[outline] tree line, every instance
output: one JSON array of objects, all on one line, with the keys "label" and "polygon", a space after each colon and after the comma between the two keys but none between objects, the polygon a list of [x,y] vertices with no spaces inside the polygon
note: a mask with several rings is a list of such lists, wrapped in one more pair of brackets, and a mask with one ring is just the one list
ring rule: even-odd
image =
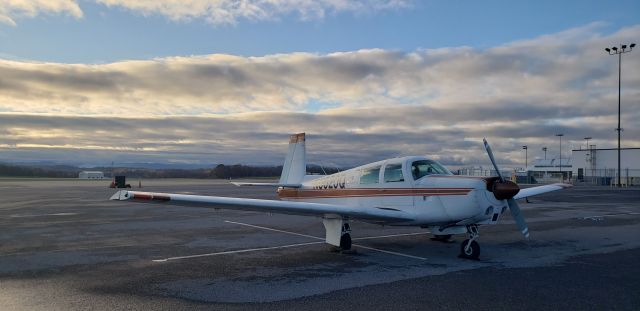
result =
[{"label": "tree line", "polygon": [[[116,175],[123,175],[133,178],[186,178],[209,179],[230,179],[264,177],[271,177],[275,178],[280,176],[282,171],[282,166],[250,166],[239,164],[229,165],[219,164],[213,168],[193,169],[161,169],[117,167],[113,168],[109,167],[98,167],[90,169],[104,172],[106,179]],[[76,167],[63,167],[59,168],[53,167],[39,167],[18,165],[0,164],[0,176],[11,177],[37,177],[60,178],[78,178],[78,174],[85,169],[81,169]],[[325,168],[315,165],[309,165],[306,170],[310,174],[332,174],[341,170],[337,168]]]}]

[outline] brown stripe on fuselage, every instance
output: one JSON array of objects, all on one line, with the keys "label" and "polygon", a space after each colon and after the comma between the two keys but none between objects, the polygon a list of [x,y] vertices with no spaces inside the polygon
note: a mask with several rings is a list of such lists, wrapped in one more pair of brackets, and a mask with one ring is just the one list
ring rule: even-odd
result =
[{"label": "brown stripe on fuselage", "polygon": [[280,198],[296,199],[315,198],[335,198],[358,197],[394,196],[431,196],[454,195],[466,195],[473,189],[469,188],[384,188],[362,188],[340,189],[301,189],[283,188],[278,190],[278,194]]},{"label": "brown stripe on fuselage", "polygon": [[144,192],[146,193],[134,193],[133,195],[133,199],[136,200],[146,200],[165,201],[170,201],[170,197],[166,195],[163,195],[151,193]]}]

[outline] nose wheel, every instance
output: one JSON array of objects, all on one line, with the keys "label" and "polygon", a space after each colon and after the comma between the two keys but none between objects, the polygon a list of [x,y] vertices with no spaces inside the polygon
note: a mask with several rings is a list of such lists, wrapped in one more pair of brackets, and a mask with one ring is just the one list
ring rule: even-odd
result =
[{"label": "nose wheel", "polygon": [[461,258],[479,260],[480,250],[479,244],[475,240],[479,237],[479,233],[477,225],[469,225],[467,227],[469,238],[462,242],[461,247],[460,253],[459,257]]}]

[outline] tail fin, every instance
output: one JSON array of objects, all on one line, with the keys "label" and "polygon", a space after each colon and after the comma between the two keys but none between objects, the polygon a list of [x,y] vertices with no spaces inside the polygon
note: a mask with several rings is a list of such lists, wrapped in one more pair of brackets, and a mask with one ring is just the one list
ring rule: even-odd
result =
[{"label": "tail fin", "polygon": [[285,159],[281,177],[279,183],[282,184],[300,184],[303,180],[306,173],[306,156],[305,137],[305,133],[300,133],[298,134],[294,134],[290,136],[289,147],[288,153]]}]

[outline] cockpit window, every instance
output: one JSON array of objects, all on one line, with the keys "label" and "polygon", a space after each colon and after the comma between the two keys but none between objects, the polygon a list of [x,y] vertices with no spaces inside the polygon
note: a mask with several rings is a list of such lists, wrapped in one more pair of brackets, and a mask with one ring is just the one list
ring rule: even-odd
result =
[{"label": "cockpit window", "polygon": [[377,167],[364,169],[361,174],[360,179],[360,184],[374,184],[378,183],[380,170],[380,166]]},{"label": "cockpit window", "polygon": [[450,171],[443,166],[436,162],[431,160],[419,160],[421,161],[416,161],[412,163],[411,170],[414,180],[417,180],[425,176],[430,175],[436,174],[443,175],[453,175]]},{"label": "cockpit window", "polygon": [[384,182],[388,183],[389,182],[403,182],[404,180],[403,174],[402,171],[402,165],[400,164],[389,164],[391,165],[386,165],[384,172]]}]

